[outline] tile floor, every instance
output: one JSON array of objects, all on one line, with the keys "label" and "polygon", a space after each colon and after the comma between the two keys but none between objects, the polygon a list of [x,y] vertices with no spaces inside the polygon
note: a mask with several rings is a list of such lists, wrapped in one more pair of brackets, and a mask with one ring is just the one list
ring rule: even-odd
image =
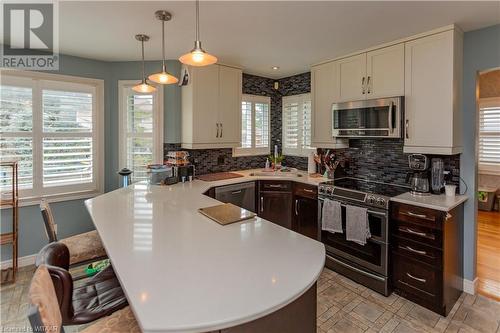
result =
[{"label": "tile floor", "polygon": [[[382,296],[326,268],[318,281],[318,311],[317,316],[318,333],[333,332],[351,333],[364,332],[397,332],[401,333],[420,332],[450,332],[471,333],[475,332],[492,333],[500,333],[500,303],[481,296],[475,296],[463,294],[450,313],[446,318],[432,312],[394,294],[388,297]],[[33,273],[33,266],[20,269],[18,282],[13,285],[2,286],[0,293],[1,309],[1,323],[0,332],[26,332],[29,325],[26,318],[27,300],[30,279]],[[82,327],[66,327],[66,332],[77,332]]]}]

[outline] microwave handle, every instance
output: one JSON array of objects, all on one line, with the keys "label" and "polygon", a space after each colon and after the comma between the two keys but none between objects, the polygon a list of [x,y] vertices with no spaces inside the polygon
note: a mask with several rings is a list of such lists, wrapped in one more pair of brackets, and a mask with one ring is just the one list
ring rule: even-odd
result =
[{"label": "microwave handle", "polygon": [[393,112],[394,104],[392,101],[389,106],[388,119],[389,129],[390,133],[392,133],[394,132],[393,119]]}]

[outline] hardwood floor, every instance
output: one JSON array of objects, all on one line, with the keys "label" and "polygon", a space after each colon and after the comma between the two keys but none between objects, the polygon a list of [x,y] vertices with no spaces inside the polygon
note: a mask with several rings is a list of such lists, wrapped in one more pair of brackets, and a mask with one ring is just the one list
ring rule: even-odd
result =
[{"label": "hardwood floor", "polygon": [[477,250],[477,265],[478,287],[478,293],[496,300],[500,301],[500,212],[492,212],[478,211],[478,227]]}]

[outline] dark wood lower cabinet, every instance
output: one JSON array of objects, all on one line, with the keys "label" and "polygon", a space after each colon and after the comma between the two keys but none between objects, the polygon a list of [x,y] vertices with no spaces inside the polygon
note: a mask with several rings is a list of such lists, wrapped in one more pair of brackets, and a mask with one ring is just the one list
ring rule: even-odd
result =
[{"label": "dark wood lower cabinet", "polygon": [[440,211],[398,203],[392,203],[391,208],[391,216],[390,223],[391,237],[390,241],[391,249],[390,263],[391,269],[391,281],[395,292],[400,295],[444,316],[448,314],[459,297],[462,291],[463,279],[463,251],[462,234],[463,204],[448,212]]},{"label": "dark wood lower cabinet", "polygon": [[316,240],[318,240],[318,211],[317,190],[317,186],[308,185],[299,183],[295,183],[294,186],[293,211],[292,230]]},{"label": "dark wood lower cabinet", "polygon": [[292,197],[291,184],[290,182],[270,181],[259,181],[258,208],[258,216],[289,229],[292,229]]}]

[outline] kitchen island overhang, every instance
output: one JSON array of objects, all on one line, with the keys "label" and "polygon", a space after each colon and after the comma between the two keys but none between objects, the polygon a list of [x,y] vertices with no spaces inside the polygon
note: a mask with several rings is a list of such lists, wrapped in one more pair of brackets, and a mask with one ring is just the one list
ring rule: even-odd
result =
[{"label": "kitchen island overhang", "polygon": [[[87,200],[86,205],[143,332],[205,332],[230,328],[227,332],[235,332],[250,327],[270,329],[292,317],[299,323],[315,327],[316,295],[316,282],[324,266],[325,252],[323,244],[260,218],[224,226],[219,225],[197,212],[198,208],[218,204],[216,200],[202,194],[210,187],[228,184],[237,181],[228,180],[209,183],[198,181],[170,186],[158,186],[139,183]],[[238,181],[258,180],[253,177],[246,176]],[[304,177],[303,182],[317,182]]]}]

